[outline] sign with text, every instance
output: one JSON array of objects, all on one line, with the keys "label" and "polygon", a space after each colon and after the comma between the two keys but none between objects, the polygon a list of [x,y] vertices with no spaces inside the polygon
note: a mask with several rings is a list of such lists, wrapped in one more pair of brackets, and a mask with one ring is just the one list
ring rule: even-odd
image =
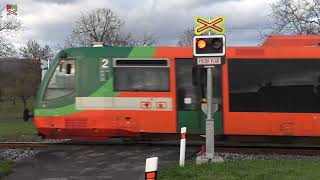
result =
[{"label": "sign with text", "polygon": [[221,57],[198,57],[197,60],[197,65],[218,65],[222,64],[221,59]]}]

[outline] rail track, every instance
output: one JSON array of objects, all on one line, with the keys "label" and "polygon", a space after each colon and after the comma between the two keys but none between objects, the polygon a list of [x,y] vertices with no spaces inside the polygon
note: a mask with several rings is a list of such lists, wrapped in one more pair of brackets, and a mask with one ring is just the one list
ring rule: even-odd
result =
[{"label": "rail track", "polygon": [[[216,144],[216,152],[227,153],[250,154],[267,154],[290,155],[299,155],[316,156],[320,156],[320,147],[318,146],[295,145],[271,144],[227,144]],[[88,145],[103,146],[103,145],[108,146],[127,145],[131,145],[136,144],[134,145],[157,146],[177,146],[177,143],[157,143],[147,142],[125,143],[113,143],[91,142],[82,142],[64,141],[62,142],[0,142],[0,149],[44,149],[52,147],[64,145],[67,146],[84,146]],[[200,152],[201,147],[199,143],[191,143],[191,146],[198,146]]]},{"label": "rail track", "polygon": [[56,143],[39,142],[0,142],[0,149],[35,149],[48,148],[50,146],[58,144]]}]

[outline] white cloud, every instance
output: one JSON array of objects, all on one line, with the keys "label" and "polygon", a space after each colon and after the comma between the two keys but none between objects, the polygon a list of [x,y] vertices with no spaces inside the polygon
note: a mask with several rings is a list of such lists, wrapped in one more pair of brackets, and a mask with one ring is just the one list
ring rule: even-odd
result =
[{"label": "white cloud", "polygon": [[[102,7],[109,8],[115,11],[122,19],[126,21],[127,27],[133,34],[141,35],[145,32],[154,32],[159,36],[161,45],[176,45],[179,35],[184,29],[194,26],[193,18],[200,15],[205,17],[223,15],[226,19],[225,27],[257,27],[264,26],[268,21],[267,16],[270,10],[269,5],[265,0],[220,0],[216,1],[206,0],[141,0],[137,1],[121,0],[62,0],[19,0],[17,1],[4,1],[7,2],[14,2],[18,4],[18,16],[26,29],[17,35],[13,42],[17,45],[21,44],[30,39],[34,39],[46,44],[54,45],[59,43],[62,44],[67,35],[71,32],[74,22],[80,12]],[[250,45],[259,44],[259,32],[256,30],[234,30],[226,30],[229,44]]]}]

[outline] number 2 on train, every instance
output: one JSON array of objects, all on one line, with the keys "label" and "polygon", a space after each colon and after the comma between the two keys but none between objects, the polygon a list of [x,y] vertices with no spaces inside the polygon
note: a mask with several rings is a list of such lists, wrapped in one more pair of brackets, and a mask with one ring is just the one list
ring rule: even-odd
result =
[{"label": "number 2 on train", "polygon": [[109,65],[109,60],[107,59],[103,59],[101,61],[102,63],[101,67],[105,69],[109,69],[108,63]]}]

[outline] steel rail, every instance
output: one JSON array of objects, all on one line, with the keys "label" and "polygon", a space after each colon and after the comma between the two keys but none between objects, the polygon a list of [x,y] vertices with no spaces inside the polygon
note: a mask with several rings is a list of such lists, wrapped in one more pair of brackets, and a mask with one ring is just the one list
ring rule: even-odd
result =
[{"label": "steel rail", "polygon": [[[217,152],[224,153],[250,154],[270,154],[293,155],[307,155],[311,156],[320,155],[320,147],[311,146],[299,145],[294,146],[294,145],[289,146],[285,144],[277,144],[279,145],[273,144],[274,145],[266,144],[249,144],[220,144],[216,146]],[[51,147],[64,145],[69,146],[69,145],[78,146],[84,146],[88,145],[103,146],[103,145],[107,146],[128,145],[128,146],[135,145],[160,146],[177,146],[178,144],[173,142],[169,143],[165,143],[143,142],[129,143],[125,142],[117,143],[95,142],[83,142],[65,141],[60,142],[0,142],[0,149],[42,149]],[[189,146],[199,146],[199,150],[201,149],[199,143],[195,143],[193,144],[189,144]]]}]

